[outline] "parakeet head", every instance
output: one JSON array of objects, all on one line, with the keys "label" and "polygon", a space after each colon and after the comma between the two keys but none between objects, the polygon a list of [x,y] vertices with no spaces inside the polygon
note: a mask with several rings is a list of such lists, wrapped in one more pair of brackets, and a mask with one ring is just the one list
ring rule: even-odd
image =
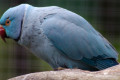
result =
[{"label": "parakeet head", "polygon": [[15,39],[15,40],[19,38],[21,30],[23,19],[25,11],[25,4],[23,4],[9,9],[4,13],[0,20],[0,36],[1,36],[4,41],[6,37],[10,38]]}]

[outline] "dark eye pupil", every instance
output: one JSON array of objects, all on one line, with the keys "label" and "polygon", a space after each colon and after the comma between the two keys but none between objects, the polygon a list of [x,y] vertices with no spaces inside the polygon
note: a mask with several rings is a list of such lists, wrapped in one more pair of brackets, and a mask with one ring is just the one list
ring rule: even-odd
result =
[{"label": "dark eye pupil", "polygon": [[6,22],[9,23],[9,21]]}]

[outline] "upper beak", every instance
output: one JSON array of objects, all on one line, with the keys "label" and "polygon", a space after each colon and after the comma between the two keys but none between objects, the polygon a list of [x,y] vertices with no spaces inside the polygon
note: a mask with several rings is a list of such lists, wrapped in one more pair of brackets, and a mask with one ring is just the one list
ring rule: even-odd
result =
[{"label": "upper beak", "polygon": [[6,37],[6,33],[4,27],[3,29],[2,25],[0,25],[0,35],[4,42],[6,42],[5,37]]}]

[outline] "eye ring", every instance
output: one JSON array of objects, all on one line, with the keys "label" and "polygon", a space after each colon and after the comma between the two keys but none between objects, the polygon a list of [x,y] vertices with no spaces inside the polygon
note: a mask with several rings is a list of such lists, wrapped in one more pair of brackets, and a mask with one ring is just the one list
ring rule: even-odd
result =
[{"label": "eye ring", "polygon": [[5,23],[6,26],[9,26],[11,22],[8,18]]}]

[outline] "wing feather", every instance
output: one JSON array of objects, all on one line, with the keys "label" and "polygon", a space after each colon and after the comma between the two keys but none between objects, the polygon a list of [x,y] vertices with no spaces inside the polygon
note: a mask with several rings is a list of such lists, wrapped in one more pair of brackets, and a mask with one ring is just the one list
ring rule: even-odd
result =
[{"label": "wing feather", "polygon": [[[62,53],[72,59],[77,60],[81,60],[84,56],[84,58],[91,59],[98,56],[103,59],[108,58],[113,58],[117,59],[117,54],[116,50],[112,47],[110,43],[103,38],[100,33],[95,30],[86,20],[79,16],[75,14],[71,14],[69,17],[68,15],[63,17],[62,15],[56,15],[49,18],[44,21],[42,25],[43,30],[45,34],[48,38],[54,45],[55,47],[61,51],[62,51]],[[72,17],[70,20],[71,15]],[[74,19],[73,17],[74,15]],[[68,17],[70,18],[67,18]]]}]

